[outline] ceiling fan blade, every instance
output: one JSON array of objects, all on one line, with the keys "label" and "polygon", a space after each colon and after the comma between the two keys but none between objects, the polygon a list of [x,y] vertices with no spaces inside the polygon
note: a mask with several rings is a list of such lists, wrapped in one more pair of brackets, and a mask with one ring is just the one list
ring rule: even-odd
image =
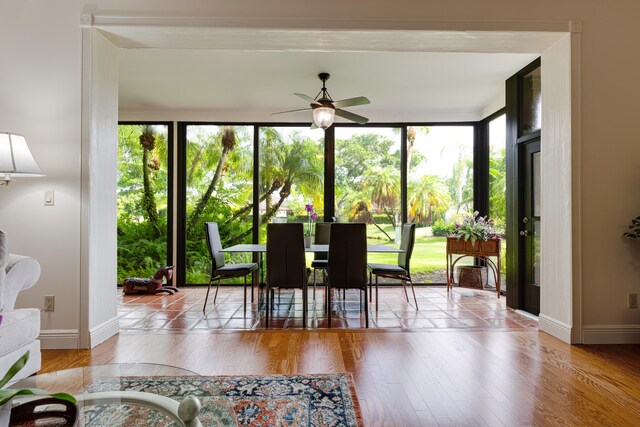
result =
[{"label": "ceiling fan blade", "polygon": [[300,108],[302,109],[297,109],[285,111],[277,112],[271,114],[274,115],[289,113],[303,111],[307,111],[312,109],[310,108]]},{"label": "ceiling fan blade", "polygon": [[370,120],[367,118],[359,115],[340,109],[336,109],[335,114],[339,116],[359,124],[365,124]]},{"label": "ceiling fan blade", "polygon": [[316,104],[320,105],[320,103],[318,102],[313,98],[307,95],[298,93],[295,93],[293,94],[311,103],[312,104]]},{"label": "ceiling fan blade", "polygon": [[361,97],[357,97],[346,99],[335,101],[333,101],[333,104],[336,109],[339,108],[349,107],[354,106],[370,104],[370,103],[369,99],[363,96],[359,96]]},{"label": "ceiling fan blade", "polygon": [[319,128],[316,124],[315,122],[312,122],[310,129],[317,129]]}]

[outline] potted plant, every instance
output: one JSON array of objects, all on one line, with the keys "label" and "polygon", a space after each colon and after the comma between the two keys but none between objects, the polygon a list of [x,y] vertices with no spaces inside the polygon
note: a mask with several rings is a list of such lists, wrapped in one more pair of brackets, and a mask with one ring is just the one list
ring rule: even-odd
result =
[{"label": "potted plant", "polygon": [[[10,425],[9,424],[11,413],[12,401],[14,397],[24,395],[32,395],[49,396],[58,399],[64,400],[75,404],[76,400],[73,396],[66,393],[57,393],[53,394],[39,389],[7,389],[3,388],[25,365],[29,358],[29,350],[24,355],[17,360],[9,369],[2,379],[0,379],[0,426]],[[0,324],[2,321],[2,317],[0,314]]]},{"label": "potted plant", "polygon": [[308,216],[308,221],[307,226],[304,231],[305,241],[305,247],[310,248],[312,243],[313,229],[312,223],[317,219],[317,213],[315,212],[313,204],[305,204],[305,210]]},{"label": "potted plant", "polygon": [[628,238],[636,239],[640,238],[640,216],[639,216],[634,219],[632,219],[631,223],[628,227],[630,231],[623,233],[623,237]]},{"label": "potted plant", "polygon": [[493,228],[494,220],[485,216],[479,216],[479,212],[475,211],[474,213],[465,215],[462,221],[455,224],[452,234],[448,237],[447,242],[452,251],[465,252],[492,253],[497,253],[500,249],[500,239]]}]

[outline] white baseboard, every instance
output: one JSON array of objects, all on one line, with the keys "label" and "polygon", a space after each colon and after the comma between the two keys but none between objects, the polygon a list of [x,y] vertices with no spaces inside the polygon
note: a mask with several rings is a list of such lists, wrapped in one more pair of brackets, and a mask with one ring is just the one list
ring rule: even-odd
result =
[{"label": "white baseboard", "polygon": [[119,321],[117,316],[116,316],[89,330],[89,344],[90,348],[93,348],[111,337],[119,333]]},{"label": "white baseboard", "polygon": [[79,348],[79,334],[77,329],[48,329],[40,331],[39,340],[40,340],[42,349],[75,349]]},{"label": "white baseboard", "polygon": [[539,318],[538,327],[539,331],[543,331],[567,343],[571,344],[571,334],[572,326],[563,322],[559,321],[544,314],[540,313]]},{"label": "white baseboard", "polygon": [[585,325],[583,327],[582,340],[584,344],[636,344],[640,343],[640,325]]}]

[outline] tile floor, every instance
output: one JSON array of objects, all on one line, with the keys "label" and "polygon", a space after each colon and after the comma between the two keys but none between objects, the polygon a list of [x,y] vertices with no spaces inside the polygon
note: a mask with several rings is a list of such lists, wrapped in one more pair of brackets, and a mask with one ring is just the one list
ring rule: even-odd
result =
[{"label": "tile floor", "polygon": [[[415,310],[412,297],[408,304],[401,286],[386,286],[380,288],[379,309],[376,313],[374,304],[370,304],[370,328],[394,330],[512,330],[537,329],[538,321],[506,307],[506,297],[497,298],[495,291],[455,288],[450,296],[444,286],[415,286],[419,310]],[[124,296],[119,289],[118,311],[121,333],[135,333],[151,331],[166,333],[184,332],[203,333],[236,330],[265,329],[264,310],[257,312],[258,303],[247,304],[246,314],[243,309],[243,294],[242,287],[222,285],[215,305],[212,300],[213,290],[204,314],[202,310],[207,287],[184,288],[175,295]],[[272,329],[303,328],[301,290],[283,292],[275,297],[275,305],[270,323]],[[334,298],[332,317],[332,328],[364,328],[364,314],[360,312],[359,291],[347,290],[345,302],[341,298]],[[316,301],[312,301],[310,290],[307,327],[312,328],[327,328],[326,311],[324,305],[324,291],[318,290]]]}]

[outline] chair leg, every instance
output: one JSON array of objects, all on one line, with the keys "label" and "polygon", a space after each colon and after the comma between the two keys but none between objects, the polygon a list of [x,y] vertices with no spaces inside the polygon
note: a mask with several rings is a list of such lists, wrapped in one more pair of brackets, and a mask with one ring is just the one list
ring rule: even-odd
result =
[{"label": "chair leg", "polygon": [[416,296],[414,288],[411,277],[409,275],[409,282],[411,286],[411,289],[413,294],[416,310],[419,310]]},{"label": "chair leg", "polygon": [[254,301],[254,290],[255,276],[255,272],[254,270],[251,274],[251,302],[253,305]]},{"label": "chair leg", "polygon": [[372,285],[373,287],[372,278],[372,271],[369,271],[369,301],[372,302]]},{"label": "chair leg", "polygon": [[375,304],[376,302],[376,312],[378,312],[379,306],[379,277],[380,276],[376,275],[376,281],[375,285],[376,299]]},{"label": "chair leg", "polygon": [[269,328],[270,307],[269,287],[268,283],[266,289],[266,299],[265,304],[266,302],[265,309],[265,320],[266,320],[265,324],[267,329]]},{"label": "chair leg", "polygon": [[302,294],[303,306],[303,329],[307,329],[307,307],[308,299],[307,290],[305,286],[302,290],[303,296]]},{"label": "chair leg", "polygon": [[314,267],[313,272],[313,301],[317,300],[316,299],[316,270]]},{"label": "chair leg", "polygon": [[369,328],[369,311],[367,293],[367,288],[365,285],[364,289],[365,297],[364,299],[365,303],[365,322],[366,328]]},{"label": "chair leg", "polygon": [[406,287],[406,280],[404,279],[402,279],[403,290],[404,290],[405,295],[407,303],[409,303],[409,299]]},{"label": "chair leg", "polygon": [[213,274],[210,278],[204,304],[203,309],[203,313],[206,312],[206,307],[210,291],[211,287],[211,284],[213,280]]},{"label": "chair leg", "polygon": [[245,275],[244,278],[244,285],[243,289],[244,295],[244,315],[246,319],[247,298],[247,275]]},{"label": "chair leg", "polygon": [[328,324],[328,328],[331,328],[331,298],[332,288],[331,290],[329,285],[327,288],[327,314]]},{"label": "chair leg", "polygon": [[216,302],[218,293],[220,284],[221,282],[221,275],[218,279],[218,284],[217,282],[216,290],[214,296],[214,305]]}]

